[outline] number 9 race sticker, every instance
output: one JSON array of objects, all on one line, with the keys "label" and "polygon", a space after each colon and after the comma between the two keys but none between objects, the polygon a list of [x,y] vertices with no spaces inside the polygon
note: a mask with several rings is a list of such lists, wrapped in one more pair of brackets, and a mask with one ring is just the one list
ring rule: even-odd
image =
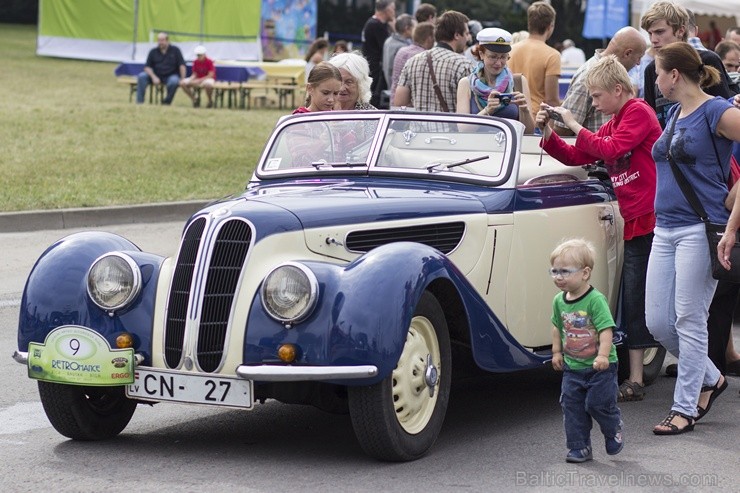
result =
[{"label": "number 9 race sticker", "polygon": [[62,326],[50,331],[43,344],[29,342],[28,359],[28,377],[49,382],[105,386],[131,384],[134,380],[134,348],[112,349],[107,340],[98,333],[85,327],[77,326]]}]

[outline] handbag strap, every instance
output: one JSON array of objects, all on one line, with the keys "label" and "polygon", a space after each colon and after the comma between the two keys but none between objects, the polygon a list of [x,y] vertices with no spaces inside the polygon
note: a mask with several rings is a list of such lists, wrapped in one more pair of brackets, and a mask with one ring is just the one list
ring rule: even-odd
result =
[{"label": "handbag strap", "polygon": [[427,62],[429,69],[431,79],[433,84],[433,88],[438,99],[441,107],[444,112],[449,112],[449,108],[441,92],[441,90],[437,81],[434,69],[433,68],[432,59],[430,51],[427,51],[426,56]]},{"label": "handbag strap", "polygon": [[711,129],[711,126],[705,111],[704,113],[704,117],[710,132],[711,139],[715,154],[717,161],[721,168],[721,164],[720,159],[715,140],[715,136]]},{"label": "handbag strap", "polygon": [[667,156],[669,162],[673,173],[679,186],[688,202],[700,218],[702,222],[707,223],[708,219],[706,212],[698,198],[693,188],[677,165],[671,153],[672,138],[674,133],[676,122],[679,116],[680,110],[680,105],[678,105],[673,119],[672,120],[667,134],[668,138],[667,147],[668,147]]}]

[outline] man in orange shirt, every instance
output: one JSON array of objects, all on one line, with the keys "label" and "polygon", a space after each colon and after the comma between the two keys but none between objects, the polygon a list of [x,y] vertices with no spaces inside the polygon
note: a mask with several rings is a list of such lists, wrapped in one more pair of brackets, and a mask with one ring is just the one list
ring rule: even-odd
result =
[{"label": "man in orange shirt", "polygon": [[553,34],[556,13],[552,6],[542,1],[536,1],[527,9],[529,38],[514,45],[508,65],[512,73],[521,73],[528,79],[531,95],[531,106],[530,110],[534,118],[540,108],[540,103],[544,102],[552,106],[560,106],[559,91],[559,79],[561,71],[561,62],[560,53],[545,43]]}]

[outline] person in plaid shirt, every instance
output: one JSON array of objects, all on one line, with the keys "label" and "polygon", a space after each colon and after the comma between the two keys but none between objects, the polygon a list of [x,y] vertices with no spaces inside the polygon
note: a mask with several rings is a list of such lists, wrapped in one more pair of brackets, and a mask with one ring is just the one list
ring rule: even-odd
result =
[{"label": "person in plaid shirt", "polygon": [[407,61],[401,73],[394,99],[394,106],[411,106],[420,111],[440,112],[445,111],[434,89],[427,59],[427,52],[431,55],[433,70],[443,98],[447,106],[447,111],[456,112],[456,100],[457,84],[460,79],[470,74],[473,68],[473,63],[462,54],[466,48],[470,36],[467,16],[459,12],[450,10],[438,17],[435,28],[436,46],[429,50],[421,52]]},{"label": "person in plaid shirt", "polygon": [[[598,111],[593,107],[592,100],[585,83],[588,73],[597,62],[604,56],[615,55],[628,72],[639,63],[646,50],[647,42],[637,29],[628,26],[617,31],[605,50],[599,50],[583,65],[577,71],[573,77],[565,98],[561,106],[567,109],[571,112],[577,123],[595,133],[605,123],[609,120],[611,116]],[[565,136],[573,135],[573,133],[564,123],[554,122],[553,129],[558,135]]]}]

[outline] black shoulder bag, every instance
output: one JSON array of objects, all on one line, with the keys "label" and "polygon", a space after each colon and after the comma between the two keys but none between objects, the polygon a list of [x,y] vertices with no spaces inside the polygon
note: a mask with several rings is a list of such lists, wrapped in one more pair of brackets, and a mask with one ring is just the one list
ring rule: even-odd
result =
[{"label": "black shoulder bag", "polygon": [[[714,279],[736,283],[740,283],[740,243],[737,236],[731,252],[731,270],[727,270],[720,264],[717,251],[718,244],[724,233],[726,225],[710,222],[707,214],[690,183],[677,165],[670,151],[673,134],[680,111],[678,106],[674,117],[671,122],[668,133],[668,146],[667,157],[676,180],[686,199],[705,225],[711,263],[712,275]],[[719,164],[719,157],[713,135],[712,140],[718,164]]]}]

